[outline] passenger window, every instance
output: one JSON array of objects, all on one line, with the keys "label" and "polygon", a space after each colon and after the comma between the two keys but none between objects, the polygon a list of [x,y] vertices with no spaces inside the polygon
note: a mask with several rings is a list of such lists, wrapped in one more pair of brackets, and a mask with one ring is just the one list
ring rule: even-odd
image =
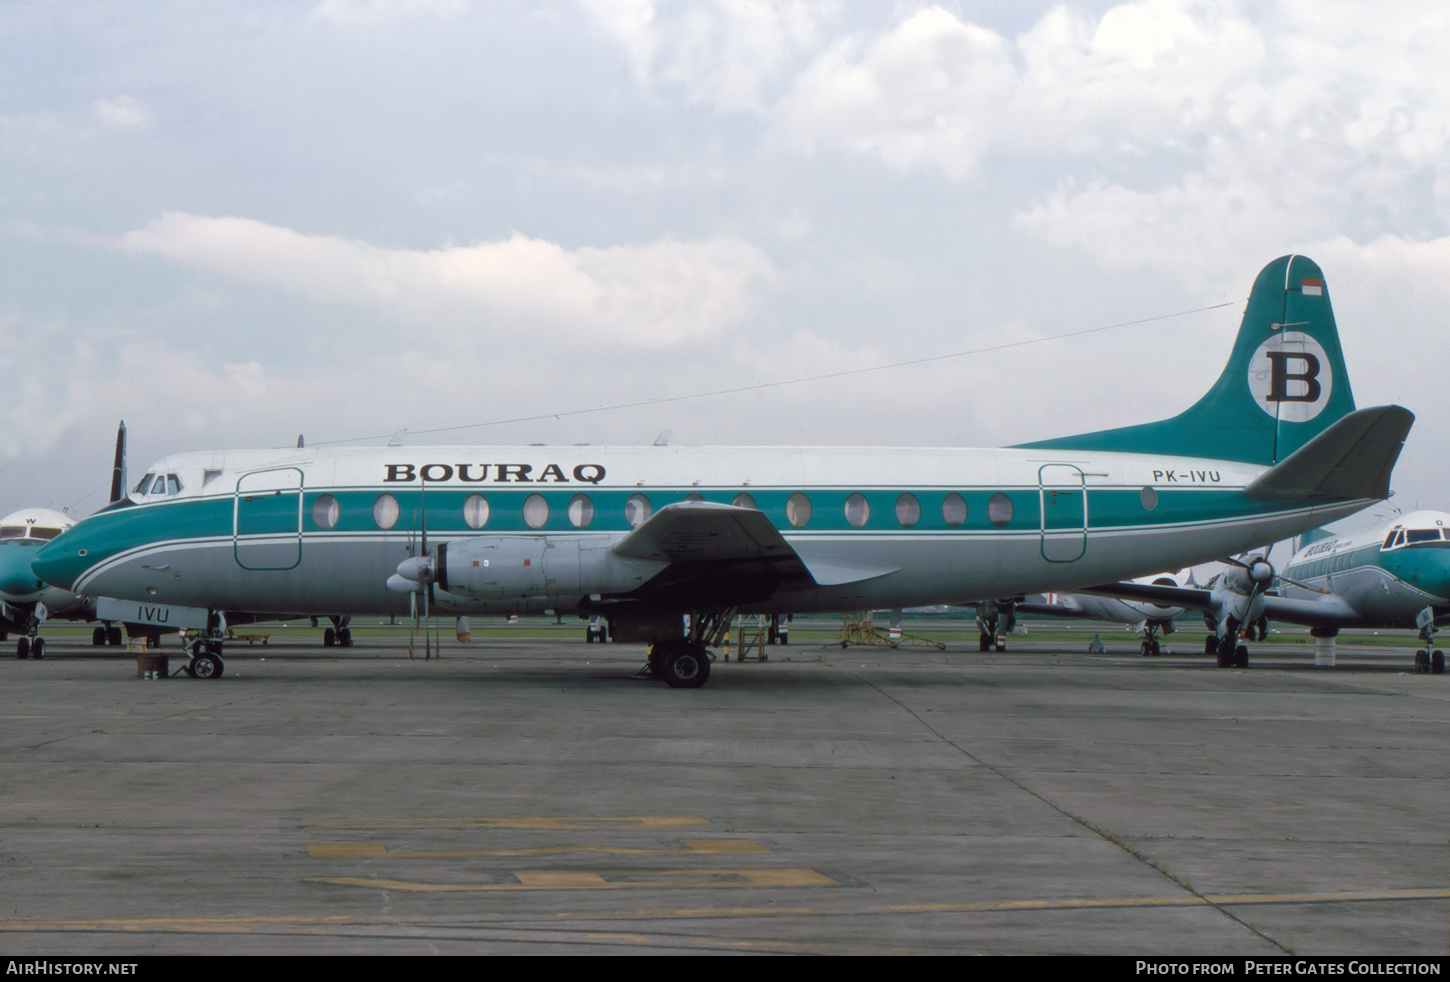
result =
[{"label": "passenger window", "polygon": [[1140,500],[1142,505],[1145,510],[1152,511],[1157,507],[1159,498],[1155,489],[1151,487],[1145,486],[1140,490]]},{"label": "passenger window", "polygon": [[809,499],[804,493],[796,492],[789,497],[786,508],[787,519],[791,525],[798,528],[803,527],[808,523],[811,517],[812,507]]},{"label": "passenger window", "polygon": [[1014,513],[1014,508],[1011,500],[1005,493],[997,492],[989,499],[988,510],[988,517],[990,522],[999,527],[1004,527],[1012,521]]},{"label": "passenger window", "polygon": [[487,500],[480,494],[475,493],[468,496],[465,500],[463,506],[463,514],[465,522],[469,527],[476,530],[484,527],[489,519],[490,509]]},{"label": "passenger window", "polygon": [[625,516],[628,523],[632,528],[637,528],[649,518],[652,512],[652,506],[647,496],[637,493],[630,496],[625,505]]},{"label": "passenger window", "polygon": [[741,493],[736,495],[732,501],[733,506],[744,508],[756,509],[757,505],[754,498],[750,495],[746,493]]},{"label": "passenger window", "polygon": [[523,506],[523,516],[526,524],[531,528],[537,529],[542,527],[547,522],[549,514],[549,507],[547,501],[542,495],[536,493],[528,496],[525,500]]},{"label": "passenger window", "polygon": [[898,497],[895,506],[895,514],[900,525],[904,527],[912,527],[920,521],[921,509],[918,499],[910,493],[904,493]]},{"label": "passenger window", "polygon": [[388,530],[394,527],[398,519],[400,510],[398,502],[395,497],[387,493],[378,496],[374,503],[372,510],[373,519],[378,528]]},{"label": "passenger window", "polygon": [[943,518],[947,526],[955,528],[964,525],[968,516],[967,504],[962,496],[957,493],[950,493],[944,499],[942,508]]},{"label": "passenger window", "polygon": [[570,523],[577,528],[585,528],[589,526],[594,516],[594,507],[591,499],[586,494],[576,494],[569,502],[567,512]]},{"label": "passenger window", "polygon": [[845,505],[845,516],[849,524],[858,528],[864,526],[869,517],[869,504],[866,498],[860,493],[853,493],[847,499]]},{"label": "passenger window", "polygon": [[339,503],[335,497],[329,494],[323,494],[318,497],[313,504],[312,513],[313,522],[319,529],[326,530],[332,529],[336,525],[340,512]]},{"label": "passenger window", "polygon": [[703,495],[693,492],[686,495],[683,500],[689,502],[700,502],[704,501]]}]

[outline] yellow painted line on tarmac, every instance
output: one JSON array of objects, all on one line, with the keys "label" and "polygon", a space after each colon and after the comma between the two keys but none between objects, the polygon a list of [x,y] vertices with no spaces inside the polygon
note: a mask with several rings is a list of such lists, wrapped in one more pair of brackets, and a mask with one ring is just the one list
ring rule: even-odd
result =
[{"label": "yellow painted line on tarmac", "polygon": [[[893,914],[1054,910],[1102,908],[1134,908],[1269,904],[1316,904],[1450,900],[1450,888],[1429,888],[1286,894],[1210,895],[1204,898],[1087,898],[964,904],[915,905],[706,907],[663,909],[556,911],[552,913],[471,913],[469,920],[474,924],[544,920],[554,923],[572,921],[620,921],[710,918],[829,917]],[[21,919],[0,919],[0,934],[83,933],[167,933],[242,934],[258,932],[324,935],[341,930],[374,932],[384,936],[391,932],[436,923],[436,918],[376,918],[341,916],[216,917]],[[595,937],[634,941],[646,935],[600,933]],[[354,880],[358,884],[381,888],[386,881]],[[814,871],[805,870],[813,878],[830,879]],[[694,885],[675,882],[671,886]]]},{"label": "yellow painted line on tarmac", "polygon": [[355,877],[308,877],[305,882],[417,893],[503,892],[569,890],[691,889],[812,887],[840,887],[840,882],[814,870],[803,868],[777,868],[770,869],[614,870],[537,870],[509,871],[514,882],[466,883],[436,883]]},{"label": "yellow painted line on tarmac", "polygon": [[381,829],[461,829],[484,828],[550,830],[585,830],[618,831],[647,830],[710,824],[709,820],[701,817],[677,816],[558,817],[436,817],[303,818],[302,825],[313,828],[370,830]]},{"label": "yellow painted line on tarmac", "polygon": [[656,849],[600,846],[583,844],[533,848],[494,850],[390,850],[379,842],[339,842],[307,843],[310,858],[442,858],[519,857],[584,852],[629,855],[755,855],[771,853],[770,849],[751,840],[737,839],[681,839],[682,849]]},{"label": "yellow painted line on tarmac", "polygon": [[982,903],[891,905],[883,909],[891,912],[918,913],[965,911],[1055,910],[1066,909],[1268,905],[1450,899],[1450,889],[1404,889],[1396,890],[1284,894],[1248,894],[1196,895],[1168,897],[1139,897],[1025,900]]}]

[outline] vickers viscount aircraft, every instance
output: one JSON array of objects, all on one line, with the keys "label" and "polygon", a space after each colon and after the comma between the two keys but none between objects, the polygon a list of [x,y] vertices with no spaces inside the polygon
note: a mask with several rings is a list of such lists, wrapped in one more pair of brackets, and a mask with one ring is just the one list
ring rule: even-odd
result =
[{"label": "vickers viscount aircraft", "polygon": [[[1220,665],[1247,664],[1247,648],[1237,642],[1240,630],[1258,618],[1308,626],[1316,639],[1316,658],[1333,662],[1333,640],[1341,629],[1418,628],[1424,647],[1415,652],[1415,672],[1442,674],[1445,666],[1444,652],[1433,647],[1437,624],[1450,619],[1450,513],[1420,510],[1352,534],[1338,535],[1319,529],[1305,536],[1278,578],[1265,557],[1256,557],[1225,573],[1206,590],[1123,583],[1094,588],[1094,592],[1160,603],[1173,603],[1202,612],[1215,632],[1204,641],[1207,649],[1218,651]],[[1268,591],[1277,584],[1277,595]]]},{"label": "vickers viscount aircraft", "polygon": [[[710,671],[710,652],[736,613],[833,612],[967,602],[1103,582],[1203,562],[1338,519],[1388,495],[1390,475],[1414,416],[1396,405],[1356,411],[1322,272],[1305,257],[1283,256],[1256,278],[1227,368],[1199,403],[1172,419],[1002,449],[571,447],[308,448],[182,453],[159,460],[135,494],[93,516],[41,551],[33,567],[48,583],[137,601],[266,612],[403,614],[416,607],[449,614],[558,612],[607,615],[612,639],[649,644],[651,667],[674,688],[703,685]],[[219,664],[220,639],[194,650]]]}]

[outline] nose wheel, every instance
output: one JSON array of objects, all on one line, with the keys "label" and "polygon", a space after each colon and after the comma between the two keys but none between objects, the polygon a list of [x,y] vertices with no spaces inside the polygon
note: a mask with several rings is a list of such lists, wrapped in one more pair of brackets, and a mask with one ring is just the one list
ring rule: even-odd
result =
[{"label": "nose wheel", "polygon": [[222,677],[225,665],[221,656],[222,647],[219,642],[208,642],[198,641],[193,645],[191,658],[184,670],[195,679],[213,679]]}]

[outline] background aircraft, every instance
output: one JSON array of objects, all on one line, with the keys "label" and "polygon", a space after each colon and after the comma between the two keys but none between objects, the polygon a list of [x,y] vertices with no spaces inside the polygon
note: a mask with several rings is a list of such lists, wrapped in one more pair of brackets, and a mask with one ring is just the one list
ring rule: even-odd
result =
[{"label": "background aircraft", "polygon": [[1278,577],[1264,554],[1227,570],[1207,590],[1122,583],[1093,588],[1091,593],[1175,604],[1204,613],[1217,630],[1206,642],[1216,646],[1223,665],[1229,643],[1237,656],[1239,634],[1259,618],[1307,626],[1316,640],[1316,661],[1332,665],[1334,638],[1345,628],[1418,628],[1424,647],[1415,652],[1416,672],[1444,673],[1444,652],[1433,647],[1434,634],[1450,615],[1450,514],[1437,511],[1419,511],[1380,522],[1356,533],[1336,534],[1320,529],[1305,535]]},{"label": "background aircraft", "polygon": [[[710,674],[709,651],[736,613],[816,612],[907,607],[1040,592],[1201,562],[1350,514],[1389,494],[1389,476],[1414,417],[1396,405],[1356,411],[1322,272],[1305,257],[1283,256],[1257,276],[1230,359],[1217,382],[1195,405],[1172,419],[1002,449],[927,448],[455,447],[306,448],[178,454],[158,462],[128,499],[93,516],[41,551],[34,568],[48,583],[137,601],[280,613],[523,613],[545,610],[607,615],[612,638],[651,645],[651,664],[672,687],[698,687]],[[220,636],[211,636],[204,651],[219,666]]]},{"label": "background aircraft", "polygon": [[[1149,601],[1126,599],[1083,593],[1049,594],[1042,603],[1030,601],[1015,603],[1015,613],[1022,615],[1086,619],[1108,623],[1125,625],[1142,634],[1140,650],[1144,656],[1158,656],[1161,652],[1160,634],[1167,636],[1175,631],[1174,618],[1185,612],[1182,606],[1165,606]],[[1135,579],[1134,583],[1168,587],[1181,587],[1191,583],[1191,576],[1186,570],[1160,573]]]}]

